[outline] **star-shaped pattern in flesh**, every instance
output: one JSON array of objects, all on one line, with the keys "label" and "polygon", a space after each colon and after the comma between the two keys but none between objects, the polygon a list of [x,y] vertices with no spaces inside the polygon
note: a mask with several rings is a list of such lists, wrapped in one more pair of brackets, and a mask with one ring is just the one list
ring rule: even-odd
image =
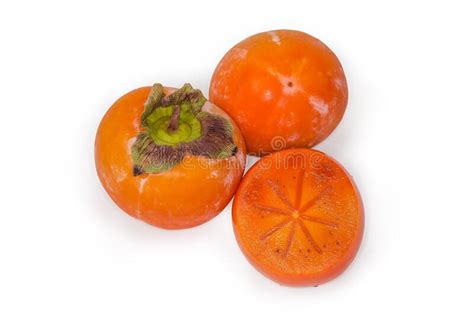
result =
[{"label": "star-shaped pattern in flesh", "polygon": [[324,188],[311,199],[304,204],[301,204],[304,175],[304,169],[301,169],[298,175],[296,186],[295,200],[293,204],[288,197],[281,189],[279,183],[268,178],[267,183],[273,192],[286,207],[279,208],[256,203],[253,206],[257,209],[286,217],[286,218],[262,234],[260,238],[262,241],[270,237],[275,233],[288,225],[291,225],[285,247],[282,253],[283,258],[287,256],[293,242],[295,233],[297,228],[301,229],[311,247],[318,253],[322,253],[322,249],[315,240],[306,226],[305,221],[313,222],[327,226],[331,228],[337,228],[337,224],[327,220],[306,214],[310,210],[317,204],[317,202],[331,191],[331,187],[327,186]]}]

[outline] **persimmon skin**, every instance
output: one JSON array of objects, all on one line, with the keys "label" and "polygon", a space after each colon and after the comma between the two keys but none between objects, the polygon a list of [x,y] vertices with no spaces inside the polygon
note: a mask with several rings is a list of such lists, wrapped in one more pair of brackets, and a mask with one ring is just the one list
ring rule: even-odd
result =
[{"label": "persimmon skin", "polygon": [[309,149],[288,149],[265,156],[250,169],[243,178],[234,198],[232,213],[234,231],[238,244],[248,260],[256,269],[269,278],[283,285],[292,286],[314,286],[322,284],[338,276],[347,268],[354,258],[360,246],[364,228],[364,212],[361,198],[356,186],[347,172],[338,162],[321,152]]},{"label": "persimmon skin", "polygon": [[311,147],[321,142],[334,130],[341,120],[345,111],[348,99],[347,83],[341,64],[333,52],[319,40],[305,33],[291,30],[275,30],[254,35],[243,40],[228,51],[216,68],[212,77],[209,94],[210,100],[226,111],[236,122],[244,136],[249,154],[260,156],[286,148],[295,147]]},{"label": "persimmon skin", "polygon": [[[133,176],[133,166],[130,149],[140,130],[140,118],[151,87],[143,87],[125,94],[112,105],[103,118],[97,131],[95,145],[95,159],[98,176],[104,188],[117,205],[128,214],[155,226],[167,229],[182,229],[197,226],[211,219],[221,212],[231,199],[239,183],[245,168],[246,150],[242,136],[235,124],[225,112],[210,102],[205,103],[202,110],[228,118],[233,128],[233,139],[238,149],[235,155],[226,159],[218,160],[213,160],[200,156],[188,156],[180,163],[171,169],[160,173]],[[165,93],[170,94],[175,88],[165,88]]]}]

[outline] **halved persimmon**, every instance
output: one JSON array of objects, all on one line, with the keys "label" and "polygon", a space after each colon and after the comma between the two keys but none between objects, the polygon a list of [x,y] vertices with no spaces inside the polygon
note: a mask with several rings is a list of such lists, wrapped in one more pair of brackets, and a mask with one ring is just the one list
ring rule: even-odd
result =
[{"label": "halved persimmon", "polygon": [[232,216],[235,235],[240,247],[247,258],[261,273],[282,284],[293,286],[313,286],[321,284],[334,278],[344,271],[356,255],[363,235],[364,217],[362,202],[357,189],[350,176],[341,165],[323,153],[309,149],[289,149],[265,156],[250,169],[241,182],[234,199]]},{"label": "halved persimmon", "polygon": [[104,116],[97,131],[95,146],[95,158],[98,175],[107,192],[120,208],[132,216],[159,227],[170,229],[189,228],[203,223],[220,213],[230,200],[238,186],[245,167],[245,145],[239,130],[226,113],[205,99],[201,92],[186,84],[181,89],[167,88],[155,83],[154,87],[143,87],[130,92],[115,102]]}]

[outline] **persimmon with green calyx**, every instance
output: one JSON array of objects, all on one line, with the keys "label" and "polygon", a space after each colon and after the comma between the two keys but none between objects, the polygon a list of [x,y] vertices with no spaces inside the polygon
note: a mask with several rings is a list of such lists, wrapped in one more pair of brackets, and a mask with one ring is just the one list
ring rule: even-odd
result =
[{"label": "persimmon with green calyx", "polygon": [[291,30],[276,30],[261,33],[248,37],[229,50],[218,64],[212,76],[209,93],[210,101],[224,109],[236,122],[243,134],[250,154],[261,155],[291,147],[311,147],[321,142],[334,130],[341,120],[345,111],[348,99],[348,90],[344,71],[336,55],[321,41],[305,33]]},{"label": "persimmon with green calyx", "polygon": [[232,214],[235,236],[242,251],[253,266],[269,278],[281,284],[292,286],[317,286],[339,276],[349,265],[358,251],[362,238],[364,227],[364,214],[362,202],[356,186],[345,169],[333,159],[321,152],[309,149],[289,149],[270,154],[259,160],[244,176],[234,198]]},{"label": "persimmon with green calyx", "polygon": [[160,83],[149,87],[144,87],[129,92],[114,103],[102,119],[97,132],[95,146],[95,159],[98,176],[106,191],[118,206],[130,215],[156,226],[168,229],[179,229],[192,227],[206,222],[221,212],[231,199],[244,172],[246,151],[242,136],[238,128],[229,116],[219,108],[205,99],[202,93],[188,84],[179,89],[163,87]]}]

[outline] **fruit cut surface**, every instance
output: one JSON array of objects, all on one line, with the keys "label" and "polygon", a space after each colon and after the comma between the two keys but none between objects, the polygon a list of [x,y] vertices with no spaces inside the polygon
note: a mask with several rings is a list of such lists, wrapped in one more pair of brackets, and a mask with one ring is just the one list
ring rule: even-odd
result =
[{"label": "fruit cut surface", "polygon": [[238,243],[248,260],[261,272],[270,278],[282,284],[294,286],[312,286],[321,284],[334,278],[344,271],[353,259],[360,245],[363,233],[364,219],[363,207],[357,188],[344,168],[334,160],[323,153],[309,149],[291,149],[274,153],[263,158],[253,166],[245,176],[235,196],[232,213],[234,230]]}]

